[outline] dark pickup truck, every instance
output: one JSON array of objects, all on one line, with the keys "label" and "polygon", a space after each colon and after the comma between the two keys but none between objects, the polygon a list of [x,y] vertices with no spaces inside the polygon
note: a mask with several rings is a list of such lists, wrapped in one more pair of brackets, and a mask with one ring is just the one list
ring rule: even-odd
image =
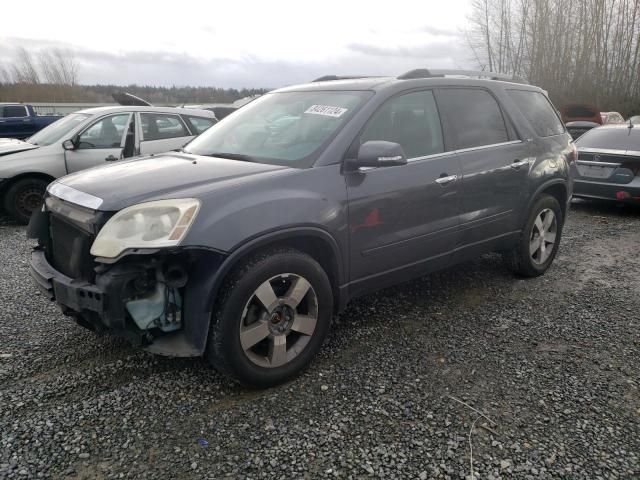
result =
[{"label": "dark pickup truck", "polygon": [[34,109],[31,105],[21,104],[0,104],[0,138],[9,138],[24,139],[29,137],[43,128],[61,118],[61,116],[41,116],[36,114]]}]

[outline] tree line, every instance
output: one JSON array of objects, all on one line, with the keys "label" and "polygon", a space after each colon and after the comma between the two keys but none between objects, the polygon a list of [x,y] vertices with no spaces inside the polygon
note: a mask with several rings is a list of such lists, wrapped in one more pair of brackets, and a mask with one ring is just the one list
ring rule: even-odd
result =
[{"label": "tree line", "polygon": [[557,106],[575,102],[595,105],[602,111],[619,111],[626,116],[640,113],[640,0],[473,0],[467,39],[475,60],[481,69],[509,74],[546,89]]},{"label": "tree line", "polygon": [[241,98],[266,93],[266,89],[245,89],[206,87],[165,87],[130,85],[126,86],[108,85],[82,85],[78,83],[79,65],[72,51],[55,48],[42,50],[34,54],[21,46],[15,52],[12,62],[7,65],[0,65],[0,102],[104,103],[113,103],[111,93],[125,91],[144,99],[153,104],[175,104],[230,103]]}]

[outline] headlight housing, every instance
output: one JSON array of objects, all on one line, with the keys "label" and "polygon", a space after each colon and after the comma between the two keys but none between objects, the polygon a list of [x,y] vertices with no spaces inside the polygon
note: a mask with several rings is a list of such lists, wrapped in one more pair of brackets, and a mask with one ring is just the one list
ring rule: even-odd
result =
[{"label": "headlight housing", "polygon": [[187,233],[199,210],[200,206],[199,199],[176,199],[153,201],[130,206],[116,213],[104,226],[98,234],[89,252],[96,257],[115,258],[127,249],[140,248],[154,248],[169,247],[178,245]]}]

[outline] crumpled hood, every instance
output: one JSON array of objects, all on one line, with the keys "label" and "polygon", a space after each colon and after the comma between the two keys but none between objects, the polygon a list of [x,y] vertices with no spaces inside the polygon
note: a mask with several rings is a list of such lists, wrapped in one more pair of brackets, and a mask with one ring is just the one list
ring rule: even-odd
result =
[{"label": "crumpled hood", "polygon": [[0,156],[6,155],[22,151],[34,149],[38,148],[38,146],[25,142],[21,140],[4,138],[0,138]]},{"label": "crumpled hood", "polygon": [[166,198],[199,198],[212,192],[214,185],[216,190],[223,185],[236,184],[263,175],[272,175],[291,170],[286,167],[212,157],[207,157],[178,153],[168,153],[132,160],[119,162],[109,165],[89,169],[60,178],[58,182],[79,191],[101,199],[100,211],[115,211],[134,204]]}]

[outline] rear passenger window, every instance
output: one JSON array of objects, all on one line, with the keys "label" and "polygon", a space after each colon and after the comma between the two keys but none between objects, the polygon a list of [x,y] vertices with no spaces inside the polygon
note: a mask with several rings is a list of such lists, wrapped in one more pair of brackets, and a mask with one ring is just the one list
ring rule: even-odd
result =
[{"label": "rear passenger window", "polygon": [[542,93],[533,91],[517,90],[509,90],[508,93],[521,112],[530,123],[537,135],[541,137],[546,137],[565,133],[563,125],[548,99]]},{"label": "rear passenger window", "polygon": [[168,139],[173,138],[191,136],[181,119],[177,116],[173,115],[158,113],[141,113],[141,123],[144,141]]},{"label": "rear passenger window", "polygon": [[439,94],[442,98],[442,108],[448,112],[448,117],[456,137],[458,149],[470,148],[501,143],[509,141],[506,125],[500,108],[496,100],[489,92],[479,89],[459,89],[444,89]]},{"label": "rear passenger window", "polygon": [[27,111],[25,106],[5,106],[3,110],[3,117],[8,118],[13,118],[24,117],[28,116]]},{"label": "rear passenger window", "polygon": [[372,140],[378,140],[394,142],[401,145],[407,158],[414,158],[444,152],[442,131],[438,112],[432,91],[423,91],[400,95],[389,100],[373,115],[360,138],[360,144]]}]

